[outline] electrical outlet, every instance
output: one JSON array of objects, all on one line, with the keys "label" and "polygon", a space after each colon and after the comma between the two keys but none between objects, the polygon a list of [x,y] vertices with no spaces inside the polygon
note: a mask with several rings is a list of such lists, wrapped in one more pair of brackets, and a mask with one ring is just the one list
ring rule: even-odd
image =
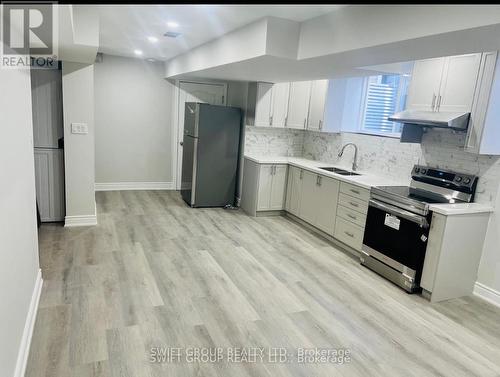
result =
[{"label": "electrical outlet", "polygon": [[71,123],[71,133],[74,134],[88,134],[88,125],[85,123]]}]

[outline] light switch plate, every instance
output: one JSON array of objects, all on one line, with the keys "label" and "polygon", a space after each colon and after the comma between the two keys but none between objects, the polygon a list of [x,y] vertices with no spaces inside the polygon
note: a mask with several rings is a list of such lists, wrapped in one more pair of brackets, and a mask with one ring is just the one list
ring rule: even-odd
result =
[{"label": "light switch plate", "polygon": [[85,123],[71,123],[71,133],[74,134],[88,134],[88,125]]}]

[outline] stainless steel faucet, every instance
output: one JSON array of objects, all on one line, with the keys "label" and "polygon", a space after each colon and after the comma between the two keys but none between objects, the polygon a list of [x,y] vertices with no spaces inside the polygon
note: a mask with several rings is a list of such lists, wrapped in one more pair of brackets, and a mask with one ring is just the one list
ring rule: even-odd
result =
[{"label": "stainless steel faucet", "polygon": [[352,166],[352,170],[355,171],[356,171],[358,167],[357,163],[358,147],[353,143],[346,143],[341,149],[341,150],[338,155],[339,159],[343,154],[346,147],[351,145],[353,146],[355,150],[353,163]]}]

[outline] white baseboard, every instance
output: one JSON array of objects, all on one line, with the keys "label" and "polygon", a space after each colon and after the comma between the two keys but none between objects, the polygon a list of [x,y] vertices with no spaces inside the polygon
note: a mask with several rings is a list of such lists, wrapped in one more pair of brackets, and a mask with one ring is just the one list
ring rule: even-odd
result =
[{"label": "white baseboard", "polygon": [[500,292],[497,291],[478,282],[476,282],[474,287],[473,294],[487,301],[496,306],[500,307]]},{"label": "white baseboard", "polygon": [[174,190],[175,188],[173,182],[116,182],[112,183],[95,183],[95,191],[109,191],[132,190]]},{"label": "white baseboard", "polygon": [[66,216],[65,219],[65,227],[86,226],[93,226],[97,225],[97,216],[95,215],[83,215],[81,216]]},{"label": "white baseboard", "polygon": [[24,377],[28,359],[32,336],[37,314],[39,302],[41,294],[43,282],[41,274],[41,270],[39,270],[37,276],[27,316],[19,350],[14,375],[14,377]]}]

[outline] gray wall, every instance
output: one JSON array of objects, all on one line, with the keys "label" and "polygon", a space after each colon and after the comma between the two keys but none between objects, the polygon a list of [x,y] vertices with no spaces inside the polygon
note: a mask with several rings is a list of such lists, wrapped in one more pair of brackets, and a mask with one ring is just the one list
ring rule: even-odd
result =
[{"label": "gray wall", "polygon": [[138,59],[104,55],[102,63],[95,63],[95,117],[96,127],[95,166],[97,183],[148,182],[172,182],[172,113],[174,86],[163,78],[164,74],[164,64]]},{"label": "gray wall", "polygon": [[[39,269],[36,218],[33,137],[31,91],[29,70],[17,69],[0,69],[0,86],[3,92],[9,94],[0,96],[0,121],[4,137],[0,138],[0,160],[2,164],[0,171],[0,214],[0,238],[1,242],[0,261],[0,376],[14,376],[17,359],[19,367],[23,363],[22,354],[18,355],[22,342],[26,322]],[[15,372],[21,374],[21,369]]]}]

